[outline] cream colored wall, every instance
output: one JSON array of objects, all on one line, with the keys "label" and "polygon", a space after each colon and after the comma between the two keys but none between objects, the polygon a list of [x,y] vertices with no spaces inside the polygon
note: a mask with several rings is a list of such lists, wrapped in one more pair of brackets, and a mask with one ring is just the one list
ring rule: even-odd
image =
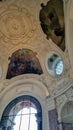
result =
[{"label": "cream colored wall", "polygon": [[[66,25],[66,48],[65,52],[62,52],[51,40],[47,40],[46,37],[41,28],[39,18],[39,13],[41,8],[41,4],[43,1],[46,5],[47,0],[39,0],[41,1],[34,0],[28,1],[30,0],[17,0],[19,1],[12,0],[8,0],[0,4],[0,62],[2,69],[2,75],[0,79],[0,116],[2,116],[3,111],[8,103],[16,97],[21,96],[19,95],[24,95],[28,94],[33,96],[37,98],[40,102],[43,110],[43,129],[47,130],[49,129],[48,118],[48,111],[57,107],[57,109],[60,116],[60,114],[59,107],[55,105],[55,101],[54,99],[61,95],[64,92],[69,88],[73,81],[72,77],[73,75],[73,61],[72,57],[73,51],[72,38],[72,27],[73,29],[72,22],[71,24],[72,20],[70,17],[70,20],[68,19],[71,14],[68,12],[70,9],[70,4],[72,3],[68,3],[67,0],[64,0],[65,23]],[[6,80],[6,76],[9,60],[8,62],[8,57],[10,57],[12,53],[21,48],[28,48],[34,51],[35,52],[37,52],[37,56],[40,62],[41,66],[43,70],[43,74],[39,76],[33,74],[29,75],[29,74],[15,77],[10,80]],[[62,58],[64,63],[64,71],[62,75],[58,77],[54,77],[49,74],[47,70],[46,65],[47,59],[50,54],[51,53],[55,53],[59,54]],[[60,109],[61,111],[61,107],[60,105]],[[67,32],[71,31],[70,32],[70,33]],[[65,99],[64,102],[65,104]]]},{"label": "cream colored wall", "polygon": [[[2,67],[3,73],[1,78],[1,82],[5,80],[8,67],[9,60],[8,59],[12,54],[15,51],[21,48],[28,48],[34,51],[35,52],[37,52],[37,56],[40,61],[41,66],[43,70],[43,74],[40,76],[41,80],[45,83],[48,90],[50,94],[52,94],[56,93],[57,89],[62,89],[62,85],[63,83],[66,88],[66,85],[70,77],[70,72],[71,66],[69,58],[69,54],[67,50],[67,48],[65,52],[62,52],[51,40],[47,40],[46,37],[41,28],[39,18],[39,13],[41,8],[40,4],[43,2],[46,3],[43,0],[39,2],[40,1],[35,1],[35,2],[32,0],[30,5],[30,3],[29,0],[25,1],[26,0],[18,0],[15,4],[15,0],[7,1],[2,4],[1,2],[0,5],[0,13],[1,11],[0,18],[1,16],[0,25],[0,46],[0,55],[1,59],[0,62]],[[62,75],[56,78],[51,76],[48,72],[46,66],[47,59],[50,54],[51,53],[55,53],[59,54],[62,58],[64,63],[64,71]]]}]

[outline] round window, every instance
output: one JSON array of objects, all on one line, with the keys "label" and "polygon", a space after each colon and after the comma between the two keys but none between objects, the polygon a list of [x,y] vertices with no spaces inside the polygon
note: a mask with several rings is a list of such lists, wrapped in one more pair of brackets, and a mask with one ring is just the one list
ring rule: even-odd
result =
[{"label": "round window", "polygon": [[62,74],[63,70],[63,61],[61,57],[57,54],[52,54],[48,57],[47,64],[47,69],[49,73],[53,76],[57,76]]}]

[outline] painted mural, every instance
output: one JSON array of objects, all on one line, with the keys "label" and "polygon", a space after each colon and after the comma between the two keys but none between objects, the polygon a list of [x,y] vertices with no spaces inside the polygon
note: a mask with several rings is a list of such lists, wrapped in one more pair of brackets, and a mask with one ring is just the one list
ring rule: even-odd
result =
[{"label": "painted mural", "polygon": [[39,17],[40,19],[40,23],[43,31],[46,35],[48,40],[50,37],[54,43],[61,49],[64,51],[65,49],[65,30],[64,17],[63,4],[63,0],[50,0],[50,2],[49,0],[45,6],[42,2],[41,6],[42,8],[40,11]]},{"label": "painted mural", "polygon": [[14,52],[11,57],[9,57],[10,62],[8,66],[8,69],[6,79],[9,79],[15,76],[21,75],[24,74],[39,74],[39,75],[43,73],[38,59],[36,56],[37,53],[36,53],[29,49],[23,49],[25,48],[21,49],[20,49]]}]

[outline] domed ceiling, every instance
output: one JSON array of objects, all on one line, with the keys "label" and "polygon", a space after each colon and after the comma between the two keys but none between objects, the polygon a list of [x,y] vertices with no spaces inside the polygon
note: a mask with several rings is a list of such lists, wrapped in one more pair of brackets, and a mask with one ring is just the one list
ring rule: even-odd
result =
[{"label": "domed ceiling", "polygon": [[[28,63],[30,59],[34,61],[35,67],[39,70],[37,75],[39,78],[37,79],[44,83],[47,89],[51,96],[53,94],[59,93],[67,87],[67,86],[71,81],[69,73],[70,66],[69,57],[65,41],[65,22],[63,5],[63,1],[61,0],[52,0],[48,1],[44,0],[18,0],[17,1],[13,0],[1,0],[0,3],[0,65],[2,70],[0,78],[1,82],[10,82],[11,79],[6,77],[7,75],[7,71],[11,72],[10,71],[12,65],[15,65],[15,58],[12,58],[15,52],[23,50],[31,50],[32,54],[30,56],[27,54],[23,54],[25,55],[20,57],[21,53],[16,53],[16,57],[25,61],[26,57],[27,58]],[[63,73],[59,76],[55,76],[51,75],[47,69],[48,64],[47,63],[48,57],[49,59],[51,55],[55,54],[62,59],[64,67],[63,69]],[[11,78],[16,77],[22,75],[21,71],[20,73],[11,75]],[[32,73],[34,74],[26,74],[31,76],[29,77],[35,77],[36,79],[36,73]],[[58,60],[54,60],[56,65],[57,61]],[[23,72],[24,77],[26,76],[25,72],[24,74]],[[10,65],[10,69],[8,68]]]}]

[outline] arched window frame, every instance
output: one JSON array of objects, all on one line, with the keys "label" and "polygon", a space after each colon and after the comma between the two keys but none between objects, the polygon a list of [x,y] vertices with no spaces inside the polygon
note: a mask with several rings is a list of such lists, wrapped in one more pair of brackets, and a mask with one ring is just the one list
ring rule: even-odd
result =
[{"label": "arched window frame", "polygon": [[20,96],[11,101],[7,106],[4,111],[2,115],[1,122],[1,124],[2,130],[9,130],[7,124],[7,122],[9,118],[9,114],[11,110],[16,104],[27,100],[31,102],[36,106],[37,112],[36,116],[37,120],[38,130],[42,130],[42,110],[41,105],[37,99],[32,96],[26,95],[22,95],[24,96]]}]

